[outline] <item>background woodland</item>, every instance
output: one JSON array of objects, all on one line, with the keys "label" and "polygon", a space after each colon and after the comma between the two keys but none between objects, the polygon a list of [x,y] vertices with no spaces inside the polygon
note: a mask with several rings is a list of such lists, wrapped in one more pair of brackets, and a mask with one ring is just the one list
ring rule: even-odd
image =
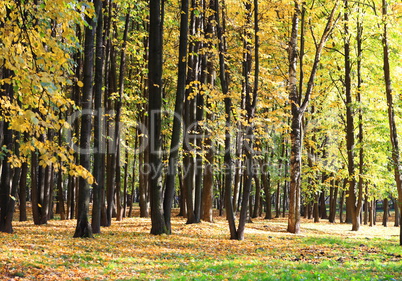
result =
[{"label": "background woodland", "polygon": [[261,215],[268,219],[288,215],[288,232],[299,233],[302,215],[317,222],[321,219],[351,223],[352,230],[359,230],[360,224],[375,224],[376,203],[382,203],[385,224],[390,206],[395,210],[395,226],[401,225],[399,208],[402,201],[401,169],[398,136],[400,131],[402,70],[401,60],[402,4],[393,0],[348,1],[227,0],[73,1],[2,1],[0,7],[0,119],[1,169],[0,192],[0,231],[11,233],[15,209],[19,208],[19,220],[27,221],[27,206],[31,206],[35,225],[45,224],[57,215],[61,220],[78,219],[74,237],[89,237],[112,224],[112,218],[119,220],[133,215],[133,205],[138,203],[141,217],[152,217],[151,234],[174,233],[170,221],[173,207],[178,208],[189,224],[214,220],[213,208],[228,219],[230,238],[243,240],[245,223]]}]

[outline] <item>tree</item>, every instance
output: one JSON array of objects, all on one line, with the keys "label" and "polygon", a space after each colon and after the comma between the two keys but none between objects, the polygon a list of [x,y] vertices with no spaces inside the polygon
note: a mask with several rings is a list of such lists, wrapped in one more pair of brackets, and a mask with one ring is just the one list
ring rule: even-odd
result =
[{"label": "tree", "polygon": [[289,98],[291,105],[291,131],[290,135],[291,141],[290,170],[290,183],[289,206],[288,231],[292,233],[299,233],[300,229],[300,203],[301,171],[301,158],[303,134],[302,131],[302,118],[310,100],[314,85],[315,78],[318,68],[322,51],[327,40],[332,32],[336,22],[335,14],[338,6],[338,1],[334,6],[328,19],[324,30],[320,40],[316,45],[315,55],[309,79],[305,93],[303,100],[297,86],[297,68],[298,50],[297,52],[298,40],[299,20],[300,8],[299,4],[295,0],[295,9],[293,14],[291,35],[288,48],[289,60],[289,77],[288,84]]},{"label": "tree", "polygon": [[104,130],[103,121],[104,122],[102,109],[103,101],[103,91],[104,59],[104,55],[105,51],[103,45],[103,9],[101,9],[98,14],[96,30],[96,52],[94,82],[94,113],[95,111],[93,130],[94,128],[94,155],[93,174],[95,181],[93,185],[93,199],[92,220],[91,225],[93,233],[100,233],[101,221],[101,212],[103,195],[104,191],[105,176],[104,161],[105,163],[104,152],[104,147],[103,128]]},{"label": "tree", "polygon": [[185,90],[187,59],[188,24],[189,4],[187,0],[182,0],[181,3],[180,39],[178,69],[178,78],[176,96],[172,136],[169,155],[168,172],[166,178],[166,184],[165,195],[163,205],[164,218],[168,233],[171,233],[171,212],[172,204],[175,192],[175,179],[177,168],[179,147],[181,131],[181,122],[183,107],[183,102]]},{"label": "tree", "polygon": [[[93,82],[94,60],[94,47],[97,21],[96,20],[100,14],[102,6],[102,2],[99,0],[94,0],[95,13],[94,18],[86,18],[88,25],[85,30],[84,62],[83,69],[84,74],[83,85],[82,110],[85,113],[82,117],[80,140],[80,165],[88,171],[90,170],[90,154],[92,114],[88,113],[92,111]],[[77,226],[73,237],[93,237],[92,229],[88,218],[90,195],[90,188],[88,180],[80,176],[79,183],[78,208]]]},{"label": "tree", "polygon": [[149,159],[150,171],[149,178],[151,209],[151,219],[152,223],[151,234],[160,234],[168,232],[165,222],[162,210],[162,186],[161,171],[162,167],[161,156],[161,121],[162,99],[162,54],[163,24],[164,0],[151,0],[149,4],[150,10],[149,50],[149,61],[148,66],[149,72],[148,76],[149,98],[149,107],[148,111],[149,121]]},{"label": "tree", "polygon": [[[390,139],[392,147],[392,163],[394,170],[394,174],[395,182],[397,187],[398,195],[398,202],[401,207],[402,201],[402,175],[400,159],[400,151],[397,130],[395,119],[395,111],[394,106],[390,64],[389,53],[388,30],[388,5],[386,0],[382,0],[383,31],[382,37],[383,55],[383,65],[384,77],[386,92],[388,111],[388,118],[390,133]],[[402,247],[402,223],[400,229],[400,244]]]}]

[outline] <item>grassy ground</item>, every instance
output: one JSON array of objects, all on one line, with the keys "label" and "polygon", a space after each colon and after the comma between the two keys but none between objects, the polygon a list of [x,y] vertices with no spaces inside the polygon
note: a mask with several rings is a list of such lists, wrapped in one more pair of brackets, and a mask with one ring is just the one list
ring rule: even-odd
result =
[{"label": "grassy ground", "polygon": [[136,280],[140,279],[211,280],[392,280],[402,280],[402,247],[398,246],[399,229],[393,226],[385,227],[378,225],[373,227],[363,226],[359,232],[350,231],[351,225],[322,223],[316,224],[306,221],[302,222],[302,233],[298,235],[286,234],[286,219],[276,219],[269,221],[258,219],[247,225],[245,241],[232,241],[228,239],[228,228],[224,219],[218,218],[215,223],[204,223],[188,226],[182,218],[174,218],[173,226],[174,235],[150,236],[150,219],[130,218],[119,222],[114,222],[111,228],[102,228],[102,234],[93,239],[82,239],[72,238],[76,221],[62,221],[54,220],[44,226],[34,226],[32,222],[14,222],[15,233],[10,235],[0,233],[0,280]]}]

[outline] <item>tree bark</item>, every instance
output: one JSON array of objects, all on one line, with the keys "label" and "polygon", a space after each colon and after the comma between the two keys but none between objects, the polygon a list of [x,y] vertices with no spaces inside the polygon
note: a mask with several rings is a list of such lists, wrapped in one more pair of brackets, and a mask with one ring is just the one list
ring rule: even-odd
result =
[{"label": "tree bark", "polygon": [[[394,175],[398,193],[398,203],[401,208],[402,205],[402,169],[400,161],[400,152],[397,129],[395,119],[395,115],[393,99],[393,94],[389,56],[388,28],[387,18],[388,14],[387,7],[388,5],[386,0],[382,0],[383,29],[382,43],[383,47],[383,65],[386,93],[388,109],[388,117],[390,132],[390,139],[392,147],[392,162],[394,169]],[[402,224],[400,224],[400,244],[402,247]]]},{"label": "tree bark", "polygon": [[[88,171],[90,171],[90,151],[92,115],[88,112],[92,110],[93,78],[94,56],[94,46],[96,26],[97,22],[96,21],[102,7],[102,2],[98,0],[94,0],[95,18],[86,18],[88,25],[85,30],[84,64],[83,94],[82,103],[81,103],[84,114],[82,118],[80,141],[80,165]],[[88,217],[90,196],[90,187],[86,179],[80,176],[79,183],[78,210],[77,224],[74,237],[93,237],[92,230]]]},{"label": "tree bark", "polygon": [[387,227],[388,219],[389,209],[388,198],[385,198],[383,201],[383,220],[382,225],[385,227]]},{"label": "tree bark", "polygon": [[149,60],[148,69],[149,107],[148,111],[149,125],[149,160],[150,168],[149,181],[151,209],[151,221],[152,223],[151,234],[157,235],[168,232],[165,222],[162,209],[162,186],[161,171],[162,167],[161,154],[161,120],[162,98],[162,79],[163,27],[164,0],[150,0],[149,6],[150,8],[150,21],[149,44]]},{"label": "tree bark", "polygon": [[175,109],[173,121],[172,138],[170,148],[168,168],[168,172],[166,178],[166,184],[165,195],[163,204],[164,218],[168,233],[171,233],[171,210],[175,192],[175,183],[178,160],[178,156],[181,131],[181,125],[183,113],[183,102],[185,90],[186,80],[187,56],[188,28],[188,21],[189,5],[188,0],[181,0],[181,7],[180,36],[179,48],[178,77],[176,93]]},{"label": "tree bark", "polygon": [[300,9],[298,2],[295,0],[295,9],[292,20],[292,30],[288,48],[289,62],[289,76],[288,83],[289,99],[291,103],[291,131],[290,135],[291,143],[290,168],[290,183],[289,204],[288,231],[292,233],[300,233],[300,211],[301,167],[301,156],[303,135],[302,128],[302,118],[310,100],[312,91],[314,87],[314,81],[318,68],[322,51],[328,38],[332,32],[335,22],[335,14],[337,9],[338,3],[335,4],[328,19],[324,30],[320,40],[316,46],[316,51],[308,83],[305,92],[304,99],[301,98],[301,94],[298,89],[297,84],[297,64],[298,52],[297,48],[298,38],[299,19]]},{"label": "tree bark", "polygon": [[101,233],[101,210],[102,204],[101,199],[103,198],[105,178],[105,172],[104,167],[105,163],[104,152],[104,142],[106,141],[103,137],[104,123],[102,106],[103,102],[103,71],[104,67],[103,26],[103,8],[99,12],[97,21],[98,21],[96,29],[96,53],[95,66],[94,89],[94,110],[95,114],[94,123],[94,154],[93,175],[95,179],[95,182],[92,187],[93,189],[93,199],[92,218],[91,225],[93,233]]}]

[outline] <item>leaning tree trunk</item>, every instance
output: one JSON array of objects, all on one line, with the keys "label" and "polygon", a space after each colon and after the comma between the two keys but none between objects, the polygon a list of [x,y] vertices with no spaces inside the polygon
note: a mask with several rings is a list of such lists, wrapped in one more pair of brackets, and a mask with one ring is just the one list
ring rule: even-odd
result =
[{"label": "leaning tree trunk", "polygon": [[226,53],[225,38],[224,39],[225,28],[224,15],[221,22],[220,16],[219,1],[215,1],[214,11],[216,15],[217,29],[219,56],[219,68],[220,70],[219,75],[221,82],[222,92],[225,97],[224,101],[225,105],[226,123],[225,133],[224,158],[224,186],[225,200],[226,216],[228,220],[231,239],[237,239],[237,235],[235,221],[232,198],[232,168],[231,145],[230,127],[231,121],[231,108],[232,104],[231,99],[228,95],[229,90],[228,85],[228,74],[226,71],[225,59],[224,54]]}]

